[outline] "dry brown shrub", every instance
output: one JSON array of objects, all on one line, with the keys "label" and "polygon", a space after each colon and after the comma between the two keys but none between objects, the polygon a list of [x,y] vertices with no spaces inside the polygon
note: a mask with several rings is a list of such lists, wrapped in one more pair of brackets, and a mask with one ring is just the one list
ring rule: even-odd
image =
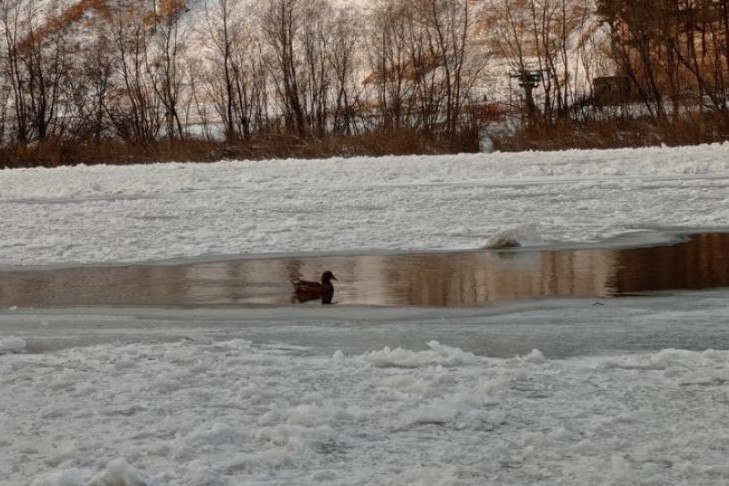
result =
[{"label": "dry brown shrub", "polygon": [[559,122],[554,124],[523,128],[511,134],[497,136],[493,139],[495,150],[504,151],[587,149],[604,149],[654,146],[664,144],[669,146],[692,145],[729,140],[729,125],[725,118],[706,115],[689,118],[669,119],[659,121],[644,119],[614,119],[582,122],[568,121]]},{"label": "dry brown shrub", "polygon": [[434,136],[410,130],[399,130],[391,133],[375,132],[351,136],[302,137],[280,134],[261,136],[233,143],[203,140],[195,138],[153,141],[142,144],[129,144],[118,140],[82,141],[69,141],[58,139],[49,139],[42,142],[0,148],[0,168],[49,167],[84,164],[88,165],[101,164],[117,165],[165,162],[208,162],[226,159],[260,160],[290,158],[312,159],[316,158],[450,153],[475,151],[478,147],[478,140],[475,132],[464,132],[453,137]]}]

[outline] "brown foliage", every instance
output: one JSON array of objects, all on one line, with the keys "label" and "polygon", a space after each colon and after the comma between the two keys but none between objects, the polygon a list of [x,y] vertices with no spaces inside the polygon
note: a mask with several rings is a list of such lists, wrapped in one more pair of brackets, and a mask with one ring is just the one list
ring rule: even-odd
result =
[{"label": "brown foliage", "polygon": [[157,0],[156,6],[156,10],[145,17],[144,21],[146,26],[151,27],[155,25],[156,23],[175,16],[184,11],[187,7],[187,0]]},{"label": "brown foliage", "polygon": [[58,16],[49,18],[37,29],[30,36],[19,43],[18,48],[21,51],[28,48],[33,44],[48,38],[70,25],[80,21],[87,12],[94,10],[106,16],[109,12],[108,6],[106,0],[80,0],[63,12]]}]

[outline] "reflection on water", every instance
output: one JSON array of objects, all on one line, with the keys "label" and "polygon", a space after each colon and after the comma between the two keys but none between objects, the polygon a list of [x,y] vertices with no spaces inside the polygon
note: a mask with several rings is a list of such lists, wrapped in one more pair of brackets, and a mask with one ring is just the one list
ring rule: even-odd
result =
[{"label": "reflection on water", "polygon": [[561,296],[584,297],[609,297],[656,290],[695,289],[729,286],[729,234],[715,233],[694,236],[682,242],[670,245],[622,249],[591,249],[548,251],[490,251],[379,256],[342,256],[228,261],[167,266],[96,267],[42,271],[0,273],[0,306],[169,305],[290,304],[294,302],[291,282],[301,278],[317,279],[325,269],[332,270],[336,275],[334,303],[352,305],[482,306],[498,300]]}]

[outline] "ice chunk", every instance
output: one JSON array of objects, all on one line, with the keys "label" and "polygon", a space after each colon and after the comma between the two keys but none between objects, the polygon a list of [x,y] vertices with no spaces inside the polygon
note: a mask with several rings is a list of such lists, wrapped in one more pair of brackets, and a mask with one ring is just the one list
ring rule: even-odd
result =
[{"label": "ice chunk", "polygon": [[546,358],[542,352],[534,348],[528,355],[526,355],[522,358],[524,362],[528,363],[537,364],[541,364],[547,362]]},{"label": "ice chunk", "polygon": [[26,341],[20,338],[11,336],[11,337],[0,339],[0,355],[12,353],[19,353],[25,350],[27,345]]},{"label": "ice chunk", "polygon": [[147,486],[151,483],[144,479],[141,473],[122,459],[116,459],[108,464],[105,470],[93,477],[87,486]]},{"label": "ice chunk", "polygon": [[436,341],[431,341],[426,345],[431,349],[426,351],[414,351],[398,348],[394,350],[387,346],[383,350],[371,352],[366,358],[378,367],[418,368],[418,367],[438,365],[438,366],[453,367],[477,363],[481,361],[479,357],[471,353],[465,352],[460,349],[444,345]]},{"label": "ice chunk", "polygon": [[32,482],[32,486],[84,486],[85,482],[82,471],[75,468],[56,472],[41,477]]},{"label": "ice chunk", "polygon": [[486,249],[496,249],[517,248],[542,242],[538,224],[533,223],[512,227],[496,233],[490,237],[486,245]]}]

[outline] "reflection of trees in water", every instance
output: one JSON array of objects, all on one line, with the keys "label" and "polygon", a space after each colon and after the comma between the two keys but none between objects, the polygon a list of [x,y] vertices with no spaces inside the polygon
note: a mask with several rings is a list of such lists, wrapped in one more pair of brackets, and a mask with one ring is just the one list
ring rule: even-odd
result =
[{"label": "reflection of trees in water", "polygon": [[604,296],[654,290],[729,286],[729,234],[709,234],[675,245],[617,250],[588,250],[533,252],[523,251],[505,252],[485,251],[450,254],[440,253],[411,255],[306,257],[215,262],[181,265],[94,267],[40,271],[0,273],[0,306],[126,305],[182,305],[291,304],[293,293],[292,281],[299,279],[318,280],[324,270],[332,270],[336,276],[334,301],[343,304],[384,305],[465,306],[483,305],[497,300],[551,296]]},{"label": "reflection of trees in water", "polygon": [[630,293],[643,291],[677,289],[696,289],[729,286],[729,234],[704,234],[695,236],[691,240],[670,246],[638,248],[619,251],[616,269],[616,285],[618,293]]},{"label": "reflection of trees in water", "polygon": [[119,266],[98,268],[90,267],[75,269],[62,269],[47,271],[11,272],[0,275],[0,284],[3,290],[0,294],[0,302],[4,305],[18,305],[22,306],[43,305],[111,305],[134,304],[145,305],[168,301],[172,295],[184,299],[188,294],[186,283],[186,271],[184,267]]},{"label": "reflection of trees in water", "polygon": [[404,257],[402,262],[392,265],[387,278],[400,283],[408,291],[406,304],[441,306],[464,306],[479,305],[498,300],[546,296],[590,296],[606,294],[607,275],[613,258],[606,252],[592,252],[586,257],[585,252],[562,251],[558,252],[472,252],[457,254],[441,254]]}]

